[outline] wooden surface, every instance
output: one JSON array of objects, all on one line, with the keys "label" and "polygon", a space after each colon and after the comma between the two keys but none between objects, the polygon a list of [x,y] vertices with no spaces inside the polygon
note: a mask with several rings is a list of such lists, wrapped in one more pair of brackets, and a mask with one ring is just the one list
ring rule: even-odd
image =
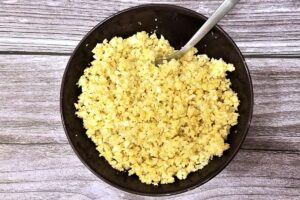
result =
[{"label": "wooden surface", "polygon": [[[0,2],[0,199],[148,199],[148,198],[121,192],[98,179],[80,162],[68,143],[61,124],[59,109],[59,92],[62,75],[70,54],[83,35],[101,20],[119,10],[143,3],[154,3],[160,1],[132,0],[94,1],[90,0],[63,0],[59,1],[49,0],[34,1],[4,0]],[[300,199],[300,0],[242,0],[239,5],[220,24],[238,44],[246,58],[253,80],[255,99],[254,115],[249,133],[239,153],[226,169],[206,184],[194,190],[164,199]],[[167,0],[163,2],[184,6],[209,16],[222,0]]]}]

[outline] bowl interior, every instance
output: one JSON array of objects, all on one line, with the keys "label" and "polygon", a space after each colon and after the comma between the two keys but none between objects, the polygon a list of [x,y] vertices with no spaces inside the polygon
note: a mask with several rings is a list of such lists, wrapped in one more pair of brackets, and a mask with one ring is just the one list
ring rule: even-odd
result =
[{"label": "bowl interior", "polygon": [[85,130],[83,127],[82,120],[76,117],[74,105],[81,91],[76,84],[83,71],[93,59],[91,51],[97,43],[101,42],[105,39],[110,39],[115,36],[126,37],[134,34],[139,31],[144,31],[151,33],[155,31],[159,35],[161,34],[177,49],[184,45],[188,40],[204,22],[206,18],[195,12],[181,7],[166,5],[145,5],[126,10],[106,20],[90,31],[77,47],[70,59],[63,78],[61,93],[61,108],[62,118],[67,136],[74,150],[85,165],[100,178],[114,186],[129,192],[147,195],[158,195],[179,193],[191,189],[204,183],[213,177],[218,173],[227,165],[237,152],[245,137],[251,120],[253,99],[251,79],[245,62],[240,52],[234,43],[224,31],[217,26],[196,46],[200,53],[206,53],[209,57],[220,58],[235,65],[236,70],[228,75],[232,83],[232,87],[238,94],[240,100],[238,125],[231,128],[231,132],[227,140],[230,145],[230,149],[224,152],[224,154],[221,158],[215,157],[210,161],[208,165],[201,170],[190,174],[186,180],[175,181],[175,183],[165,185],[153,186],[141,183],[136,176],[129,176],[112,168],[104,158],[100,158],[94,144],[85,134]]}]

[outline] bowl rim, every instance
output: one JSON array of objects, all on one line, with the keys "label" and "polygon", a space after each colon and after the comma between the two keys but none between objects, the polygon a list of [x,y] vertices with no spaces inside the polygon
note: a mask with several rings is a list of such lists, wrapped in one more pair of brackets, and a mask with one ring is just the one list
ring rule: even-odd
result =
[{"label": "bowl rim", "polygon": [[173,192],[159,193],[139,192],[131,189],[125,188],[112,182],[96,172],[83,159],[79,154],[76,147],[72,142],[68,131],[66,127],[65,121],[63,102],[63,93],[65,85],[65,80],[70,67],[70,64],[77,51],[83,44],[85,40],[89,37],[91,33],[102,25],[110,20],[116,16],[130,11],[138,9],[155,7],[156,8],[164,8],[175,9],[189,13],[192,15],[197,16],[205,20],[209,19],[201,14],[195,11],[181,6],[169,4],[159,3],[150,3],[148,4],[143,4],[131,7],[117,12],[109,16],[100,22],[96,25],[89,31],[85,35],[80,41],[75,48],[72,53],[68,61],[62,77],[60,91],[60,110],[61,120],[65,134],[67,137],[68,141],[72,148],[75,153],[81,162],[96,176],[106,183],[122,191],[133,194],[144,196],[150,196],[154,197],[163,196],[169,196],[178,194],[186,192],[194,189],[206,183],[212,179],[222,171],[233,159],[236,155],[240,149],[247,135],[251,122],[253,114],[254,97],[253,92],[253,86],[252,81],[248,67],[244,57],[234,41],[218,24],[213,27],[216,28],[227,38],[242,59],[245,70],[248,78],[249,78],[250,96],[250,114],[246,128],[243,132],[243,137],[240,141],[235,151],[224,164],[220,165],[218,169],[213,172],[209,177],[204,180],[184,189],[181,189]]}]

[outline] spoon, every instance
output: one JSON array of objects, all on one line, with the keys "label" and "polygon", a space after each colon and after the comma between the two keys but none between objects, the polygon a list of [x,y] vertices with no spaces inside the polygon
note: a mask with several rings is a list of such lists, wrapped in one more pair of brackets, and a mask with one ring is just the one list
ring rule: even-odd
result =
[{"label": "spoon", "polygon": [[170,55],[169,55],[162,57],[156,59],[155,62],[156,65],[160,64],[165,60],[169,61],[174,58],[174,59],[178,59],[179,58],[198,43],[215,25],[239,2],[239,0],[225,0],[220,6],[213,14],[202,26],[193,36],[180,50]]}]

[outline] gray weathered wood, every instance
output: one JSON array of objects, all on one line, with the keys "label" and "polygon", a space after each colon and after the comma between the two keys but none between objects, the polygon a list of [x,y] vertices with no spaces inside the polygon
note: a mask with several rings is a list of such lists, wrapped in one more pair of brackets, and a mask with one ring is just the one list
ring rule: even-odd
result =
[{"label": "gray weathered wood", "polygon": [[[38,144],[36,145],[0,145],[0,199],[14,199],[28,197],[36,199],[55,199],[59,198],[72,199],[147,199],[122,192],[109,186],[105,183],[99,180],[86,169],[76,157],[68,144]],[[241,150],[236,157],[222,173],[206,184],[196,189],[183,194],[170,197],[174,199],[226,199],[230,197],[230,199],[260,198],[271,199],[297,199],[300,194],[300,176],[299,172],[300,162],[299,152],[292,153],[248,150]]]},{"label": "gray weathered wood", "polygon": [[[58,56],[0,55],[0,127],[6,127],[1,131],[0,138],[0,143],[20,143],[24,144],[41,143],[68,143],[63,132],[60,120],[59,107],[59,94],[61,79],[68,57],[64,56]],[[279,59],[249,58],[247,61],[252,75],[255,97],[254,115],[252,125],[248,136],[243,147],[247,149],[292,150],[299,150],[300,142],[300,59]]]},{"label": "gray weathered wood", "polygon": [[286,59],[262,58],[260,59],[247,59],[248,64],[252,78],[254,90],[254,113],[251,127],[248,135],[243,147],[246,148],[271,149],[300,151],[300,69],[300,59]]},{"label": "gray weathered wood", "polygon": [[[13,199],[24,197],[39,199],[49,198],[78,199],[104,199],[111,198],[136,199],[136,196],[121,192],[100,181],[83,166],[72,151],[62,130],[59,113],[59,93],[61,77],[68,58],[63,56],[0,55],[0,113],[0,127],[5,127],[0,132],[0,195],[5,199]],[[216,178],[204,186],[189,192],[172,198],[180,199],[184,198],[195,199],[202,198],[225,199],[229,196],[234,199],[245,198],[263,198],[296,199],[299,195],[300,179],[298,169],[300,167],[299,154],[300,141],[299,137],[300,123],[299,107],[300,103],[299,93],[300,73],[300,64],[299,59],[279,59],[249,58],[247,60],[253,79],[255,95],[255,106],[252,126],[241,151],[233,162]]]},{"label": "gray weathered wood", "polygon": [[[204,0],[200,1],[192,0],[167,0],[162,2],[158,0],[116,0],[108,1],[76,0],[64,0],[60,1],[46,0],[37,1],[31,0],[26,1],[12,0],[5,0],[0,2],[0,51],[33,52],[71,53],[78,42],[84,35],[88,31],[94,26],[105,18],[123,9],[137,5],[147,3],[167,3],[179,5],[195,10],[209,17],[223,0]],[[234,10],[222,20],[220,24],[233,38],[241,49],[246,55],[252,55],[275,54],[300,56],[300,0],[241,0]]]},{"label": "gray weathered wood", "polygon": [[[159,0],[114,0],[110,1],[74,0],[43,0],[39,1],[3,0],[0,4],[0,199],[103,199],[149,199],[119,191],[100,180],[89,171],[78,159],[68,143],[61,124],[59,109],[59,94],[61,78],[70,53],[86,32],[106,17],[122,9],[145,3],[159,3]],[[241,149],[233,161],[216,177],[201,187],[191,191],[165,199],[300,199],[300,52],[300,0],[241,0],[239,4],[220,24],[233,38],[246,56],[253,81],[255,100],[253,120],[247,137]],[[198,11],[208,17],[223,0],[167,0],[160,3],[169,3],[183,6]],[[8,55],[10,52],[17,55]]]}]

